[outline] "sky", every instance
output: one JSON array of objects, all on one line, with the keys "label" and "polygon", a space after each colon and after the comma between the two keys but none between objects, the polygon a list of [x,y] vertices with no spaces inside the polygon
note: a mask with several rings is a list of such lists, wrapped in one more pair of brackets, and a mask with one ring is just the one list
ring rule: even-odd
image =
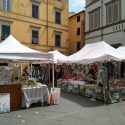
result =
[{"label": "sky", "polygon": [[85,0],[69,0],[69,12],[73,12],[77,13],[85,9],[84,6],[85,8]]}]

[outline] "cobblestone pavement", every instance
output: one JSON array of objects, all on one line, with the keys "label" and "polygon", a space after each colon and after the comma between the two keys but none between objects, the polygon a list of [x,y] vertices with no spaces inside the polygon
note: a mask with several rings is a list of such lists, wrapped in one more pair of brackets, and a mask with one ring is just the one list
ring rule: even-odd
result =
[{"label": "cobblestone pavement", "polygon": [[9,113],[4,114],[0,114],[0,125],[125,125],[125,102],[122,102],[109,105],[105,105],[103,102],[99,101],[92,101],[88,98],[64,92],[61,93],[60,103],[59,105],[47,106],[42,107],[38,106],[36,107],[32,107],[28,109],[19,110],[17,111],[13,111]]}]

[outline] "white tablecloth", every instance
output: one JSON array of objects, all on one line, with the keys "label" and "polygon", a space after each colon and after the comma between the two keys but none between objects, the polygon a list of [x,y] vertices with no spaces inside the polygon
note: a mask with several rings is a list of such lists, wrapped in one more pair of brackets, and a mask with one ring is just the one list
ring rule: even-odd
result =
[{"label": "white tablecloth", "polygon": [[49,94],[48,87],[45,85],[41,85],[40,87],[26,88],[22,88],[22,107],[28,107],[26,108],[30,107],[31,104],[38,102],[42,102],[42,105],[44,101],[45,102],[49,103]]}]

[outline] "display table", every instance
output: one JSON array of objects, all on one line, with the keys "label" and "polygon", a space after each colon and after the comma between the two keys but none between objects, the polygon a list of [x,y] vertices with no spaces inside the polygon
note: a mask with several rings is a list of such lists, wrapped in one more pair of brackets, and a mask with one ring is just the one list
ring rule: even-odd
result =
[{"label": "display table", "polygon": [[[87,83],[84,81],[80,81],[74,80],[74,81],[69,79],[67,80],[58,80],[58,87],[62,88],[60,89],[67,92],[71,92],[76,94],[80,94],[80,95],[93,98],[98,99],[103,101],[107,101],[108,99],[108,103],[113,103],[123,101],[125,101],[125,83],[121,82],[122,83],[114,83],[110,84],[110,89],[109,93],[107,89],[106,88],[105,93],[102,91],[98,89],[97,84],[91,84],[87,82]],[[104,98],[105,96],[106,100]]]},{"label": "display table", "polygon": [[30,88],[32,87],[28,88],[22,88],[22,107],[24,107],[29,108],[31,104],[39,102],[42,102],[42,105],[44,101],[45,102],[49,103],[49,94],[48,87],[46,85],[42,85],[39,87],[34,87]]},{"label": "display table", "polygon": [[13,84],[9,85],[0,85],[0,93],[10,93],[10,110],[13,111],[11,110],[16,110],[21,108],[21,104],[22,100],[21,101],[22,97],[21,91],[22,85],[20,84]]},{"label": "display table", "polygon": [[97,93],[96,89],[96,87],[97,89],[96,84],[90,84],[85,82],[85,81],[69,80],[65,81],[67,80],[61,80],[63,81],[58,81],[58,87],[62,88],[61,89],[61,90],[74,93],[77,94],[79,94],[83,96],[92,97],[99,99],[101,99],[102,101],[103,97],[102,93]]}]

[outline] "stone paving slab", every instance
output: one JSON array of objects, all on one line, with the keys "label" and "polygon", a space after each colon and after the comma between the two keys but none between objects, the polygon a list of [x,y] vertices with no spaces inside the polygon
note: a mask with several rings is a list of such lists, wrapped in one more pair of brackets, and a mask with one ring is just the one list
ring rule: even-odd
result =
[{"label": "stone paving slab", "polygon": [[125,125],[125,102],[115,103],[116,104],[107,105],[100,101],[92,101],[88,98],[76,95],[70,93],[62,92],[61,94],[60,103],[59,105],[47,106],[42,107],[38,106],[29,108],[30,109],[26,109],[15,111],[13,111],[9,113],[4,114],[0,114],[0,125],[51,125],[49,124],[54,125]]}]

